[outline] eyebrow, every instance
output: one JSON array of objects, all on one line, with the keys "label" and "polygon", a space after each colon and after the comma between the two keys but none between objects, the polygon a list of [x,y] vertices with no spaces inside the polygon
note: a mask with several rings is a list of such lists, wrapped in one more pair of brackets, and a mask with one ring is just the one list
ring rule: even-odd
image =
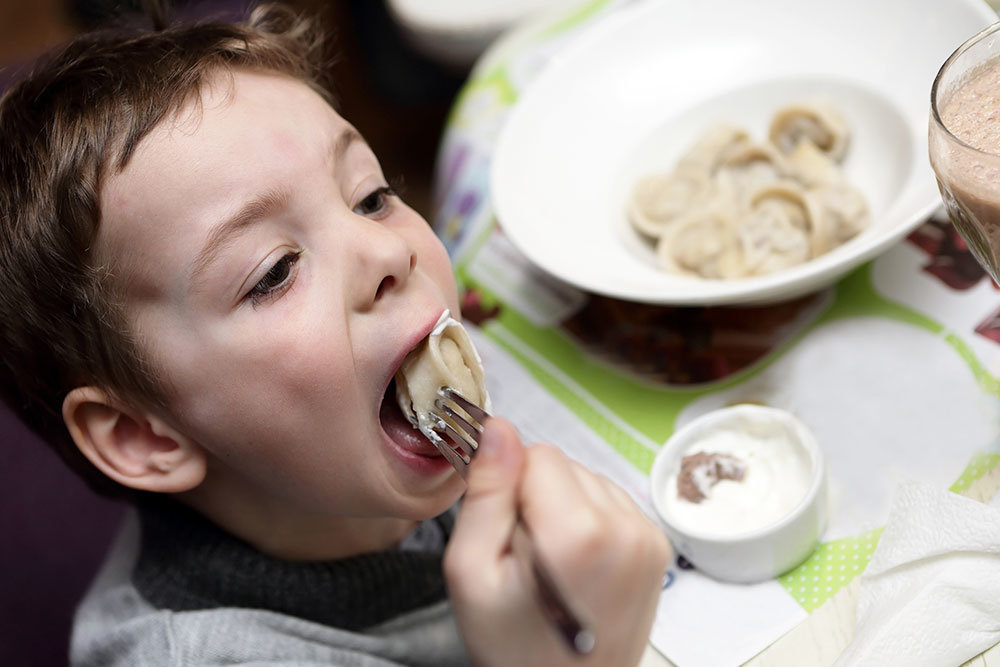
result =
[{"label": "eyebrow", "polygon": [[205,271],[216,255],[238,235],[255,224],[260,222],[285,206],[291,194],[286,190],[272,189],[254,197],[243,205],[235,214],[213,227],[204,246],[195,259],[191,274],[193,282],[197,282],[199,275]]},{"label": "eyebrow", "polygon": [[360,142],[367,145],[367,143],[360,133],[351,126],[345,130],[335,139],[331,153],[333,160],[333,164],[337,164],[343,157],[346,153],[349,147],[355,142]]},{"label": "eyebrow", "polygon": [[[229,244],[238,235],[286,206],[292,194],[288,190],[270,189],[246,202],[235,214],[213,227],[205,244],[192,264],[191,281],[196,282],[222,248]],[[341,160],[353,143],[358,142],[367,143],[355,128],[347,128],[334,139],[329,153],[335,166]]]}]

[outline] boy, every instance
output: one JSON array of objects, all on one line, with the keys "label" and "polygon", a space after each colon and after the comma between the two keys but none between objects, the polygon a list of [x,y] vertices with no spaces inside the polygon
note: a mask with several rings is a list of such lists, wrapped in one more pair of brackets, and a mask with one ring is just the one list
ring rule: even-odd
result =
[{"label": "boy", "polygon": [[[137,505],[141,526],[130,523],[77,615],[71,658],[77,664],[626,665],[637,663],[646,643],[669,547],[621,490],[545,446],[522,449],[513,428],[499,419],[489,422],[454,528],[449,510],[466,487],[442,457],[400,415],[389,384],[405,355],[426,336],[445,308],[460,312],[447,255],[425,222],[394,195],[365,141],[331,106],[312,58],[318,48],[307,25],[275,7],[256,11],[246,26],[211,24],[136,35],[101,35],[79,38],[6,95],[0,106],[0,220],[4,289],[0,291],[0,342],[4,349],[3,393],[7,402],[97,488],[126,495]],[[544,619],[506,542],[520,516],[559,584],[596,630],[598,646],[585,660],[571,658]]]}]

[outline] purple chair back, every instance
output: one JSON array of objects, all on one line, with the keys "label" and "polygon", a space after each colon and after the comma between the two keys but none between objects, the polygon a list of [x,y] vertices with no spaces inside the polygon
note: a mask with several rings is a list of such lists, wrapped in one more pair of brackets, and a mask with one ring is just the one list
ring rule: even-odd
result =
[{"label": "purple chair back", "polygon": [[87,588],[107,550],[124,510],[123,505],[98,497],[0,403],[0,537],[0,661],[0,665],[43,666],[67,664],[68,642],[73,610]]}]

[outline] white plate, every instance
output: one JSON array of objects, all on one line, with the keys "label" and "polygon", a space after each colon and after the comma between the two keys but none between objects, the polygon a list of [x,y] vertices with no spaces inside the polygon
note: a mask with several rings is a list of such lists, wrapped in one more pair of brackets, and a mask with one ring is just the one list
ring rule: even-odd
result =
[{"label": "white plate", "polygon": [[[963,41],[997,18],[982,0],[735,0],[708,3],[648,0],[607,17],[556,55],[519,98],[497,140],[491,176],[492,199],[503,230],[529,259],[548,272],[583,289],[623,299],[666,304],[719,304],[774,301],[823,287],[903,237],[933,211],[940,201],[927,155],[927,124],[930,88],[939,66]],[[854,133],[844,168],[848,178],[866,194],[872,215],[871,227],[844,245],[802,265],[772,275],[736,280],[705,280],[667,274],[656,267],[652,247],[633,230],[625,214],[625,201],[634,181],[644,174],[671,169],[682,151],[713,123],[723,121],[746,128],[755,138],[764,139],[767,121],[779,106],[820,94],[835,100]]]}]

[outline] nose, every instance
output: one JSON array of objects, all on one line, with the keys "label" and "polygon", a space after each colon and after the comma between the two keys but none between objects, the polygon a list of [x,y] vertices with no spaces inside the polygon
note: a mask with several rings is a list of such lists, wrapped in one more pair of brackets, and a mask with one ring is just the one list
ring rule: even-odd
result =
[{"label": "nose", "polygon": [[367,229],[355,237],[355,254],[356,262],[351,271],[356,271],[357,283],[357,306],[362,310],[369,309],[388,295],[403,287],[416,267],[417,259],[416,253],[404,237],[378,224],[365,221]]}]

